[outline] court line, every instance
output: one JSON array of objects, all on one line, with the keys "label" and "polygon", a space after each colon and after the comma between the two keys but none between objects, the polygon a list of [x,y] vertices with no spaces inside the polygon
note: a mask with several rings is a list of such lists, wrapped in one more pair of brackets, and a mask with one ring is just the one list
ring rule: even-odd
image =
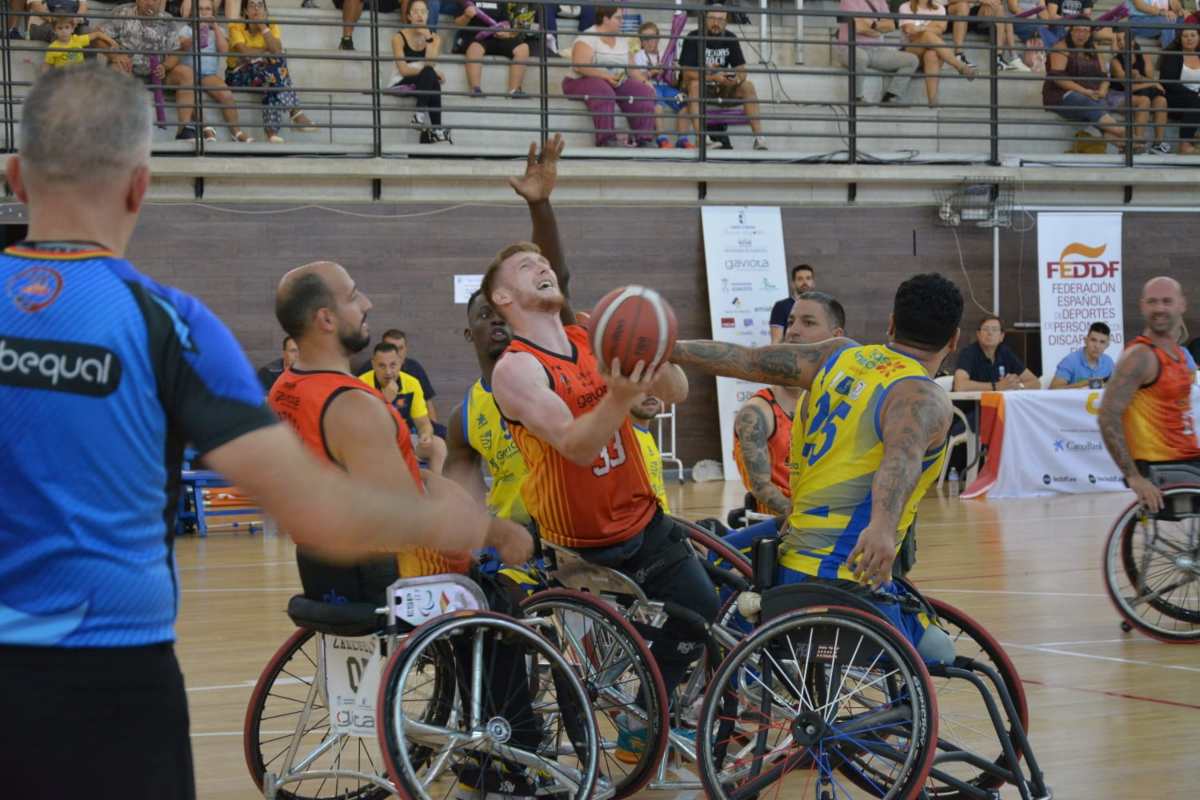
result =
[{"label": "court line", "polygon": [[259,566],[277,566],[294,564],[295,560],[286,560],[283,561],[245,562],[241,563],[220,565],[204,566],[197,565],[193,566],[177,567],[177,571],[182,572],[201,571],[222,569],[245,568]]},{"label": "court line", "polygon": [[1108,596],[1100,593],[1043,592],[1033,591],[1001,590],[991,590],[939,588],[921,586],[922,592],[927,594],[932,593],[996,594],[1002,595],[1060,597],[1101,598]]},{"label": "court line", "polygon": [[1196,673],[1200,673],[1200,667],[1194,667],[1172,664],[1163,664],[1142,660],[1075,652],[1062,649],[1032,645],[1025,645],[1005,642],[1001,644],[1007,648],[1014,648],[1038,652],[1125,664],[1145,666]]},{"label": "court line", "polygon": [[1200,705],[1193,704],[1120,692],[1052,684],[1045,683],[1041,681],[1029,679],[1022,679],[1023,683],[1041,686],[1047,688],[1097,694],[1123,699],[1128,699],[1196,710],[1200,710]]},{"label": "court line", "polygon": [[[239,683],[191,687],[186,688],[187,693],[252,688],[256,685],[257,680],[248,680]],[[272,685],[294,685],[304,682],[296,678],[277,678]]]},{"label": "court line", "polygon": [[[1114,520],[1117,512],[1107,514],[1070,515],[1064,516],[1047,516],[1025,519],[1005,519],[1000,521],[1001,526],[1018,525],[1025,523],[1052,523],[1065,520],[1107,519]],[[947,521],[921,524],[919,528],[959,527],[959,528],[973,525],[980,521],[967,519],[959,521]]]},{"label": "court line", "polygon": [[302,590],[302,587],[297,586],[295,587],[256,587],[234,588],[203,588],[181,589],[181,593],[241,593],[264,592],[298,592]]},{"label": "court line", "polygon": [[[189,737],[196,738],[215,737],[244,736],[244,731],[237,731],[209,732],[191,732]],[[260,731],[260,734],[273,735],[288,735],[294,733],[294,730],[284,731],[281,730],[277,731]]]}]

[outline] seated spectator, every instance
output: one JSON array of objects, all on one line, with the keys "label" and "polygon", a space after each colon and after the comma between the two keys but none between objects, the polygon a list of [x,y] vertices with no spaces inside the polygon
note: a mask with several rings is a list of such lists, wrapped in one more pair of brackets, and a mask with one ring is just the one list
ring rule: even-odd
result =
[{"label": "seated spectator", "polygon": [[442,127],[441,85],[446,79],[433,65],[440,51],[440,36],[427,27],[429,10],[426,0],[409,0],[406,20],[416,27],[402,29],[393,35],[391,44],[395,61],[395,71],[388,86],[414,86],[417,92],[415,96],[417,110],[412,119],[413,124],[420,130],[420,143],[451,143],[450,132]]},{"label": "seated spectator", "polygon": [[1111,332],[1109,326],[1102,322],[1096,322],[1091,325],[1080,350],[1073,351],[1061,360],[1057,367],[1049,389],[1079,388],[1086,387],[1098,388],[1111,377],[1114,367],[1114,362],[1105,352],[1109,345]]},{"label": "seated spectator", "polygon": [[[1052,18],[1052,4],[1037,0],[1006,0],[1008,11],[1013,16],[1013,22],[1007,26],[1012,29],[1013,47],[1017,41],[1029,49],[1048,49],[1066,33],[1062,27],[1056,38],[1048,24]],[[1011,59],[1003,62],[1005,70],[1010,68]],[[1020,62],[1025,65],[1023,58],[1019,58]]]},{"label": "seated spectator", "polygon": [[623,146],[627,143],[623,135],[619,136],[614,131],[614,110],[618,104],[624,113],[635,144],[640,147],[654,146],[654,117],[656,91],[650,86],[646,71],[635,68],[629,38],[621,34],[622,11],[617,5],[597,7],[596,25],[583,32],[576,38],[571,52],[572,74],[564,78],[562,86],[564,95],[576,99],[582,99],[593,116],[596,145],[600,147]]},{"label": "seated spectator", "polygon": [[409,374],[401,371],[402,360],[395,346],[386,342],[382,342],[374,347],[371,373],[360,375],[360,379],[379,390],[401,415],[412,431],[414,451],[421,460],[426,462],[433,473],[440,474],[446,458],[447,450],[445,440],[434,435],[433,426],[428,414],[424,394],[419,381]]},{"label": "seated spectator", "polygon": [[916,15],[922,19],[901,19],[900,26],[903,40],[906,44],[905,51],[914,54],[920,59],[925,77],[927,99],[929,107],[937,107],[939,75],[944,62],[969,79],[975,80],[976,70],[954,55],[953,51],[945,45],[943,37],[946,27],[944,19],[946,12],[944,7],[936,4],[931,0],[910,0],[901,5],[899,11],[900,15]]},{"label": "seated spectator", "polygon": [[116,42],[99,30],[89,33],[77,33],[79,22],[72,16],[53,17],[51,23],[54,36],[46,51],[42,71],[84,64],[84,49],[93,46],[101,48],[116,48]]},{"label": "seated spectator", "polygon": [[[655,120],[655,128],[657,135],[657,143],[660,148],[670,148],[675,147],[668,132],[672,126],[679,136],[678,142],[680,147],[689,148],[693,146],[687,138],[683,120],[679,117],[679,113],[685,106],[679,89],[666,83],[660,49],[660,32],[655,22],[647,21],[639,29],[640,47],[634,55],[634,64],[644,72],[657,97]],[[673,115],[675,119],[674,126],[668,125],[668,120]]]},{"label": "seated spectator", "polygon": [[1044,46],[1048,49],[1066,36],[1069,26],[1066,22],[1072,19],[1081,18],[1091,19],[1095,0],[1060,0],[1060,2],[1045,2],[1045,18],[1046,22],[1042,35]]},{"label": "seated spectator", "polygon": [[1018,389],[1037,389],[1041,387],[1038,378],[1030,371],[1012,349],[1003,343],[1004,332],[1001,320],[994,316],[984,316],[977,331],[977,341],[966,347],[959,353],[954,374],[953,391],[1002,391]]},{"label": "seated spectator", "polygon": [[1173,23],[1184,17],[1184,13],[1180,0],[1125,0],[1125,5],[1129,13],[1130,30],[1135,38],[1157,39],[1162,47],[1166,48],[1176,40],[1177,30],[1173,27],[1138,27],[1149,23],[1164,24]]},{"label": "seated spectator", "polygon": [[[1106,140],[1119,150],[1123,149],[1123,129],[1110,113],[1106,98],[1110,89],[1110,84],[1096,47],[1091,26],[1074,25],[1069,28],[1068,35],[1053,46],[1049,52],[1047,71],[1042,93],[1044,108],[1069,121],[1095,125],[1100,129]],[[1105,31],[1111,38],[1111,29],[1099,28],[1096,32]]]},{"label": "seated spectator", "polygon": [[108,55],[109,63],[117,70],[140,79],[151,86],[174,89],[179,126],[176,138],[182,140],[194,140],[198,134],[193,123],[194,111],[194,72],[184,61],[183,51],[190,47],[186,29],[176,20],[161,9],[161,0],[136,0],[136,2],[118,6],[111,11],[113,17],[103,21],[98,29],[114,41],[117,48],[135,51],[131,54],[117,53]]},{"label": "seated spectator", "polygon": [[629,418],[634,431],[634,435],[639,445],[650,483],[664,513],[670,514],[669,502],[665,489],[662,457],[655,434],[650,431],[650,424],[663,409],[663,405],[660,399],[651,395],[647,395],[638,399],[630,408]]},{"label": "seated spectator", "polygon": [[[508,96],[515,99],[525,99],[529,96],[521,87],[531,52],[529,31],[536,13],[531,7],[518,4],[503,4],[492,2],[473,3],[464,1],[461,12],[455,19],[455,25],[465,28],[458,31],[452,52],[466,56],[465,66],[469,97],[481,97],[482,59],[485,55],[502,56],[509,59],[507,90]],[[484,29],[488,32],[482,35],[479,29]],[[508,21],[509,27],[500,26]]]},{"label": "seated spectator", "polygon": [[[420,362],[409,355],[409,348],[406,333],[398,329],[389,329],[381,336],[381,341],[392,344],[396,348],[400,358],[402,370],[418,380],[422,388],[430,418],[434,421],[435,434],[445,439],[445,427],[437,422],[438,416],[434,402],[437,393],[426,371]],[[370,359],[364,365],[365,372],[360,376],[369,382],[373,377]]]},{"label": "seated spectator", "polygon": [[791,271],[791,291],[788,296],[774,303],[771,310],[769,320],[769,331],[771,344],[779,344],[792,323],[791,316],[797,297],[807,292],[815,291],[815,268],[808,264],[802,263],[794,266]]},{"label": "seated spectator", "polygon": [[48,43],[56,39],[54,28],[57,19],[64,16],[75,18],[76,27],[73,31],[74,34],[81,35],[88,32],[88,26],[85,19],[88,9],[86,0],[31,0],[27,4],[28,13],[39,15],[40,19],[30,18],[28,30],[30,41],[42,41]]},{"label": "seated spectator", "polygon": [[[165,9],[171,15],[181,19],[187,20],[192,17],[192,0],[166,0]],[[242,0],[225,0],[223,16],[229,19],[238,19],[242,17]],[[216,7],[217,0],[214,0],[214,12]]]},{"label": "seated spectator", "polygon": [[257,376],[265,392],[269,394],[271,388],[276,380],[285,370],[290,368],[298,358],[299,354],[298,346],[291,336],[286,336],[282,341],[282,356],[258,369]]},{"label": "seated spectator", "polygon": [[1132,109],[1134,129],[1132,133],[1136,147],[1146,141],[1146,126],[1153,114],[1152,152],[1169,153],[1172,147],[1164,139],[1167,122],[1167,96],[1164,87],[1156,79],[1152,59],[1142,51],[1136,41],[1131,43],[1131,66],[1125,64],[1126,34],[1123,28],[1114,29],[1113,54],[1109,65],[1111,84],[1109,97],[1115,101],[1120,109]]},{"label": "seated spectator", "polygon": [[[239,116],[232,93],[225,82],[221,69],[221,57],[229,52],[228,41],[220,26],[216,24],[214,12],[215,0],[198,0],[197,12],[200,20],[199,31],[194,33],[199,54],[197,70],[203,90],[219,105],[230,135],[235,142],[249,143],[254,140],[239,128]],[[205,125],[201,130],[205,141],[217,141],[216,129]]]},{"label": "seated spectator", "polygon": [[700,126],[708,127],[706,121],[701,119],[701,97],[719,101],[737,101],[742,104],[754,137],[753,146],[754,150],[768,150],[762,130],[755,86],[748,78],[745,59],[737,36],[727,30],[728,12],[718,5],[712,5],[704,12],[701,23],[706,29],[703,60],[700,53],[700,29],[691,32],[684,39],[677,64],[682,70],[681,87],[688,101],[688,117],[683,120],[684,130],[689,125],[696,126],[697,134],[701,135]]},{"label": "seated spectator", "polygon": [[1170,117],[1180,123],[1179,134],[1180,138],[1179,153],[1184,154],[1196,153],[1194,142],[1200,122],[1200,54],[1196,51],[1200,42],[1200,29],[1189,27],[1182,30],[1179,36],[1158,59],[1158,72],[1166,93]]},{"label": "seated spectator", "polygon": [[246,0],[244,22],[230,23],[229,47],[233,54],[227,59],[226,82],[230,87],[266,90],[257,92],[263,107],[262,113],[263,125],[269,143],[278,144],[285,142],[279,132],[282,125],[284,111],[288,112],[294,130],[304,133],[316,132],[317,128],[298,106],[298,99],[293,89],[282,43],[282,35],[278,24],[269,21],[266,0]]},{"label": "seated spectator", "polygon": [[[920,64],[919,57],[899,49],[896,37],[887,37],[896,31],[895,21],[884,16],[890,12],[887,0],[840,0],[839,10],[844,12],[877,13],[877,17],[853,17],[855,33],[855,101],[863,102],[863,86],[869,70],[891,74],[890,78],[885,79],[881,104],[902,104],[913,74]],[[848,23],[843,22],[839,25],[837,44],[833,49],[835,60],[843,66],[850,67]]]},{"label": "seated spectator", "polygon": [[[342,35],[339,44],[339,49],[343,51],[355,51],[353,36],[354,30],[365,8],[371,9],[370,0],[333,0],[334,7],[342,12]],[[396,12],[401,9],[400,0],[375,0],[379,4],[375,7],[380,14]],[[373,32],[368,23],[367,28],[368,32]],[[402,12],[401,20],[406,19]],[[436,9],[433,17],[436,21]]]},{"label": "seated spectator", "polygon": [[1003,0],[952,0],[948,6],[949,14],[959,16],[967,15],[976,18],[975,22],[954,21],[952,29],[955,56],[970,66],[978,66],[968,59],[963,49],[967,30],[973,30],[990,40],[992,27],[996,32],[996,50],[994,56],[997,70],[1029,71],[1021,57],[1014,52],[1016,41],[1012,23],[997,21],[1005,16],[1005,7],[1011,8],[1011,0],[1007,3]]}]

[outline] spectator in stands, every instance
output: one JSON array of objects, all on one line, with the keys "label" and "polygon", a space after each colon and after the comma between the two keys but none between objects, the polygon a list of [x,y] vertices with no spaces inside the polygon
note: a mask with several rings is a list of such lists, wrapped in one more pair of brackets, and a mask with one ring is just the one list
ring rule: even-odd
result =
[{"label": "spectator in stands", "polygon": [[662,456],[655,434],[650,430],[651,423],[664,408],[660,399],[651,395],[647,395],[640,398],[630,407],[629,418],[634,430],[634,435],[639,445],[647,472],[651,487],[656,495],[663,513],[670,514],[670,508],[665,486]]},{"label": "spectator in stands", "polygon": [[[1067,36],[1054,45],[1049,52],[1047,71],[1042,93],[1044,108],[1069,121],[1095,125],[1101,130],[1105,138],[1119,150],[1123,149],[1123,129],[1110,113],[1106,98],[1111,88],[1105,68],[1101,61],[1091,27],[1080,25],[1071,25]],[[1106,33],[1111,40],[1111,29],[1097,28],[1096,34]]]},{"label": "spectator in stands", "polygon": [[379,390],[401,415],[412,430],[414,450],[419,458],[427,463],[430,470],[437,474],[441,473],[447,453],[445,441],[434,434],[432,422],[429,417],[424,394],[419,381],[411,375],[401,370],[403,360],[394,344],[382,342],[375,346],[372,358],[372,371],[359,378]]},{"label": "spectator in stands", "polygon": [[[221,28],[215,21],[215,0],[198,0],[197,12],[200,20],[199,31],[192,33],[196,38],[196,45],[200,53],[196,70],[205,91],[220,108],[230,135],[236,142],[249,143],[254,140],[239,128],[239,116],[232,93],[225,82],[221,69],[221,56],[229,52],[228,40]],[[211,126],[204,126],[201,131],[206,142],[217,140],[216,132]]]},{"label": "spectator in stands", "polygon": [[[351,51],[355,49],[353,35],[356,25],[361,17],[364,7],[369,9],[371,0],[333,0],[333,6],[342,11],[342,35],[339,44],[339,49],[343,51]],[[373,0],[378,3],[377,9],[380,14],[397,12],[401,8],[399,0]],[[405,19],[402,14],[401,19]]]},{"label": "spectator in stands", "polygon": [[[1056,15],[1052,10],[1053,4],[1037,0],[1006,0],[1007,9],[1013,18],[1013,22],[1004,24],[1011,29],[1013,40],[1006,54],[1015,55],[1022,66],[1026,66],[1021,54],[1013,51],[1017,41],[1027,48],[1044,50],[1049,48],[1065,34],[1065,28],[1056,27],[1059,31],[1056,39],[1049,24]],[[998,65],[1003,69],[1017,69],[1013,58],[999,60]]]},{"label": "spectator in stands", "polygon": [[[660,148],[673,148],[674,144],[668,132],[673,126],[678,135],[678,143],[680,147],[689,148],[693,146],[686,136],[686,129],[678,113],[685,107],[679,89],[667,83],[662,64],[662,54],[659,49],[660,45],[660,32],[655,22],[647,21],[640,26],[639,33],[640,47],[634,55],[634,62],[645,74],[657,97],[655,124],[657,135],[657,143]],[[674,126],[668,124],[668,120],[671,115],[675,118]]]},{"label": "spectator in stands", "polygon": [[902,19],[900,25],[906,52],[916,55],[920,60],[924,73],[928,107],[936,107],[940,74],[943,63],[948,64],[969,80],[975,80],[977,70],[957,57],[950,48],[945,45],[943,36],[946,28],[945,16],[946,12],[944,6],[935,4],[933,0],[910,0],[901,5],[899,11],[900,15],[916,15],[920,19]]},{"label": "spectator in stands", "polygon": [[49,44],[44,57],[43,72],[50,69],[84,64],[84,49],[92,46],[102,48],[114,48],[117,44],[101,31],[86,33],[77,33],[78,27],[76,18],[69,16],[53,17],[51,22],[54,38]]},{"label": "spectator in stands", "polygon": [[628,37],[621,34],[623,13],[619,6],[606,5],[597,7],[596,25],[581,33],[575,40],[571,53],[572,74],[564,78],[562,86],[564,95],[576,99],[582,99],[593,116],[595,142],[598,147],[625,146],[625,137],[616,135],[614,128],[615,107],[619,106],[625,115],[633,140],[627,144],[645,147],[654,147],[654,117],[656,92],[651,86],[646,72],[635,67]]},{"label": "spectator in stands", "polygon": [[1114,368],[1114,362],[1105,352],[1109,345],[1111,332],[1109,326],[1102,322],[1096,322],[1091,325],[1080,350],[1073,351],[1063,358],[1058,365],[1049,388],[1058,389],[1087,387],[1098,388],[1111,376]]},{"label": "spectator in stands", "polygon": [[[405,332],[397,329],[389,329],[382,334],[381,341],[391,344],[396,348],[400,358],[402,370],[418,380],[421,385],[430,417],[434,422],[436,434],[444,438],[445,427],[437,422],[438,417],[434,403],[437,393],[422,364],[416,359],[409,356],[409,348]],[[373,379],[373,371],[369,370],[359,376],[369,382]],[[365,365],[370,368],[370,361]]]},{"label": "spectator in stands", "polygon": [[1002,321],[997,316],[984,316],[977,331],[977,341],[966,347],[959,353],[955,370],[953,387],[955,391],[1003,391],[1017,389],[1039,389],[1040,382],[1013,350],[1003,343],[1004,333]]},{"label": "spectator in stands", "polygon": [[[855,33],[855,101],[863,102],[863,86],[869,70],[891,74],[890,78],[885,79],[881,104],[902,104],[913,74],[920,64],[920,60],[913,54],[899,49],[897,39],[886,36],[897,31],[895,22],[883,15],[890,13],[887,0],[839,0],[839,10],[844,12],[873,13],[880,15],[875,17],[866,16],[853,18]],[[843,66],[850,67],[848,23],[844,22],[839,25],[837,44],[833,49],[835,59]]]},{"label": "spectator in stands", "polygon": [[[535,20],[536,10],[530,6],[489,2],[472,3],[464,1],[461,12],[455,19],[455,25],[466,29],[458,31],[452,52],[466,56],[465,66],[469,97],[481,97],[482,59],[485,55],[502,56],[510,60],[507,87],[508,97],[521,100],[529,96],[521,87],[531,52],[528,32]],[[509,27],[498,27],[484,34],[479,30],[493,27],[480,15],[481,10],[493,23],[509,23]]]},{"label": "spectator in stands", "polygon": [[1152,144],[1150,148],[1151,152],[1170,153],[1171,147],[1164,139],[1167,122],[1168,106],[1166,91],[1155,75],[1153,60],[1141,50],[1136,41],[1131,42],[1131,65],[1125,65],[1126,35],[1124,28],[1115,28],[1114,33],[1113,54],[1109,64],[1111,82],[1110,97],[1115,97],[1121,109],[1132,108],[1134,125],[1133,136],[1135,144],[1145,142],[1147,125],[1153,115]]},{"label": "spectator in stands", "polygon": [[789,296],[775,303],[772,308],[770,316],[769,329],[772,344],[776,344],[782,341],[790,323],[789,318],[797,297],[803,293],[815,290],[815,269],[810,265],[801,263],[793,267],[791,274],[791,284]]},{"label": "spectator in stands", "polygon": [[767,143],[763,135],[756,89],[748,78],[745,58],[736,35],[727,30],[728,12],[719,5],[712,5],[704,12],[701,24],[705,27],[704,54],[700,54],[701,38],[699,29],[691,32],[684,39],[678,60],[682,72],[681,87],[688,101],[688,116],[683,126],[695,126],[699,135],[701,126],[707,124],[700,116],[701,83],[703,79],[703,96],[712,100],[741,102],[754,135],[753,148],[757,150],[767,150]]},{"label": "spectator in stands", "polygon": [[269,394],[271,388],[276,380],[283,371],[291,367],[299,356],[299,349],[292,336],[286,336],[282,341],[282,356],[258,369],[257,376],[265,392]]},{"label": "spectator in stands", "polygon": [[263,126],[269,143],[278,144],[285,142],[279,132],[282,125],[284,112],[288,112],[294,130],[305,133],[316,132],[317,128],[298,106],[298,99],[294,91],[283,48],[281,31],[278,24],[269,21],[266,0],[245,0],[245,22],[230,23],[229,46],[233,54],[227,59],[226,82],[231,87],[265,90],[258,93],[261,99]]},{"label": "spectator in stands", "polygon": [[118,6],[112,11],[113,17],[104,21],[98,28],[114,41],[118,48],[132,50],[132,54],[117,53],[108,55],[109,62],[115,69],[138,78],[149,84],[175,90],[175,96],[179,127],[176,138],[182,140],[194,140],[198,134],[193,123],[194,111],[194,72],[183,60],[185,45],[190,47],[190,41],[186,39],[187,30],[161,9],[161,0],[136,0],[136,2]]},{"label": "spectator in stands", "polygon": [[[1023,70],[1027,69],[1019,57],[1014,54],[1015,40],[1012,23],[991,21],[1005,16],[1006,0],[952,0],[947,4],[949,15],[975,17],[976,21],[968,23],[964,20],[957,20],[952,25],[952,38],[955,57],[970,66],[979,66],[969,60],[964,50],[965,36],[969,29],[981,33],[990,40],[992,26],[996,28],[996,62],[998,70]],[[1011,0],[1006,4],[1011,8]]]},{"label": "spectator in stands", "polygon": [[73,30],[73,34],[80,35],[89,32],[85,19],[88,9],[86,0],[31,0],[27,4],[28,13],[40,15],[40,21],[35,22],[33,18],[29,18],[29,40],[49,43],[56,40],[54,28],[58,18],[63,17],[74,18],[76,26]]},{"label": "spectator in stands", "polygon": [[1200,29],[1189,27],[1182,30],[1179,36],[1159,58],[1158,73],[1166,92],[1170,117],[1180,123],[1180,138],[1179,153],[1192,154],[1197,151],[1193,144],[1200,124],[1200,53],[1196,50],[1200,42]]},{"label": "spectator in stands", "polygon": [[[171,15],[181,19],[190,19],[192,15],[192,0],[166,0],[165,10]],[[242,0],[225,0],[223,15],[229,19],[239,19],[242,15]],[[216,5],[217,0],[214,0],[214,11]]]},{"label": "spectator in stands", "polygon": [[1060,2],[1045,2],[1045,16],[1046,24],[1042,33],[1042,37],[1045,47],[1049,48],[1066,36],[1069,28],[1065,21],[1078,18],[1092,19],[1095,0],[1060,0]]},{"label": "spectator in stands", "polygon": [[440,36],[427,27],[429,10],[426,0],[409,0],[406,20],[415,27],[402,29],[393,35],[391,44],[395,61],[395,71],[388,86],[406,85],[415,87],[417,111],[411,120],[420,131],[420,143],[451,143],[449,132],[442,127],[441,85],[446,79],[433,65],[440,51]]},{"label": "spectator in stands", "polygon": [[[1177,29],[1166,23],[1174,23],[1183,18],[1184,12],[1180,0],[1124,0],[1129,14],[1129,21],[1134,38],[1158,39],[1162,47],[1166,48],[1176,40]],[[1148,23],[1155,23],[1165,27],[1137,27]]]}]

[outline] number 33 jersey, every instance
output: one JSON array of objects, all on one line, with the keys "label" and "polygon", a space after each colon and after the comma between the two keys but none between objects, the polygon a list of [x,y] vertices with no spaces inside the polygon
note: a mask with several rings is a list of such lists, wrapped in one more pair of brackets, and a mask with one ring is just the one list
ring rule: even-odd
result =
[{"label": "number 33 jersey", "polygon": [[[540,535],[553,543],[572,548],[606,547],[624,542],[642,531],[659,507],[632,425],[627,418],[602,452],[587,466],[576,465],[517,421],[507,418],[512,436],[525,461],[529,473],[521,488],[526,508],[537,523]],[[562,399],[576,419],[594,409],[608,391],[584,328],[575,324],[565,328],[572,347],[570,354],[556,354],[516,336],[506,351],[528,353],[541,363],[550,388]]]},{"label": "number 33 jersey", "polygon": [[[884,453],[880,415],[890,388],[905,380],[930,380],[920,362],[885,345],[849,346],[833,354],[819,371],[804,402],[806,423],[793,425],[791,486],[793,503],[781,564],[793,570],[820,577],[854,580],[845,562],[871,518],[872,484]],[[921,474],[898,522],[898,545],[913,519],[919,502],[938,475],[945,452],[944,444],[924,456]]]}]

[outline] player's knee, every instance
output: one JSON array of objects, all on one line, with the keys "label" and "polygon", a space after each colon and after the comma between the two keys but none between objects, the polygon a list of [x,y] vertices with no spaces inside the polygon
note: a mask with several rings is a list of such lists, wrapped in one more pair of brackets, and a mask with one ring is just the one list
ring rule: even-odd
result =
[{"label": "player's knee", "polygon": [[918,654],[927,662],[945,664],[952,664],[955,658],[955,649],[952,641],[947,633],[935,625],[931,625],[925,631],[917,648]]}]

